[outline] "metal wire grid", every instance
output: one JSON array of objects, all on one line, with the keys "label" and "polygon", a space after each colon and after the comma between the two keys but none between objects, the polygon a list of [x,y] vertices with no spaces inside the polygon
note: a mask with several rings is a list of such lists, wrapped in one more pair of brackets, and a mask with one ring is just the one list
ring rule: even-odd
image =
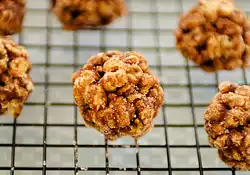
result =
[{"label": "metal wire grid", "polygon": [[[208,146],[205,133],[203,129],[203,111],[212,97],[216,92],[218,81],[229,80],[247,84],[249,80],[249,70],[244,71],[240,69],[233,72],[221,72],[213,74],[207,74],[182,58],[175,49],[172,31],[175,27],[179,14],[192,6],[196,1],[192,0],[128,0],[127,2],[131,11],[129,16],[118,21],[112,26],[104,30],[96,31],[62,32],[55,18],[49,11],[49,1],[28,0],[28,10],[23,33],[16,39],[29,50],[33,64],[33,77],[36,87],[22,114],[18,120],[13,120],[9,117],[1,117],[0,122],[0,174],[24,175],[38,175],[99,174],[109,174],[113,175],[126,174],[132,175],[137,174],[148,175],[146,174],[173,175],[179,174],[188,175],[223,175],[232,174],[243,175],[244,173],[235,172],[223,165],[218,159],[216,151]],[[165,91],[165,104],[155,122],[155,128],[147,135],[138,142],[124,138],[115,142],[107,142],[95,131],[85,127],[72,99],[70,76],[72,72],[78,69],[84,63],[91,54],[111,49],[126,50],[138,50],[147,56],[151,68],[160,78]],[[250,3],[246,0],[237,0],[238,5],[250,13]],[[200,78],[206,74],[206,80]]]}]

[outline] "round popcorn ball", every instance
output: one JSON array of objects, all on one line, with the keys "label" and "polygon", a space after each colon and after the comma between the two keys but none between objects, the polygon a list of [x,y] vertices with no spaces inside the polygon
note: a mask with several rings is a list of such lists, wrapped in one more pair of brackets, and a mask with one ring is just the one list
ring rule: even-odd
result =
[{"label": "round popcorn ball", "polygon": [[205,129],[208,134],[208,139],[211,146],[216,147],[219,151],[219,155],[221,159],[228,165],[234,168],[242,170],[246,170],[250,169],[250,109],[250,86],[241,86],[234,83],[228,82],[222,82],[219,86],[219,92],[214,98],[211,103],[206,110],[204,115],[205,123]]},{"label": "round popcorn ball", "polygon": [[212,72],[218,70],[232,70],[238,67],[246,67],[248,63],[248,59],[250,52],[250,23],[244,13],[240,9],[236,8],[231,0],[200,0],[200,2],[186,14],[181,17],[178,27],[175,31],[176,39],[176,46],[185,58],[191,60],[198,65],[204,70],[208,72]]},{"label": "round popcorn ball", "polygon": [[28,59],[28,55],[25,49],[21,46],[20,46],[13,42],[9,36],[5,37],[0,37],[0,114],[8,113],[14,117],[18,117],[22,111],[23,105],[26,100],[31,92],[33,88],[33,84],[31,79],[29,75],[31,68],[31,64]]},{"label": "round popcorn ball", "polygon": [[111,23],[117,19],[118,18],[127,14],[127,8],[124,2],[124,0],[52,0],[52,10],[63,25],[65,30],[74,30],[86,28],[95,28],[107,25]]},{"label": "round popcorn ball", "polygon": [[25,13],[26,0],[1,0],[0,3],[0,34],[3,35],[8,35],[21,32],[22,30],[22,25]]},{"label": "round popcorn ball", "polygon": [[75,101],[79,108],[80,112],[84,119],[87,125],[96,129],[100,132],[104,134],[105,138],[113,140],[123,136],[131,136],[135,138],[139,138],[148,132],[152,127],[152,122],[158,113],[164,101],[164,94],[158,79],[152,74],[143,55],[137,52],[126,52],[110,51],[105,53],[100,53],[91,57],[86,65],[84,65],[80,71],[73,74],[72,79],[74,85],[73,90]]}]

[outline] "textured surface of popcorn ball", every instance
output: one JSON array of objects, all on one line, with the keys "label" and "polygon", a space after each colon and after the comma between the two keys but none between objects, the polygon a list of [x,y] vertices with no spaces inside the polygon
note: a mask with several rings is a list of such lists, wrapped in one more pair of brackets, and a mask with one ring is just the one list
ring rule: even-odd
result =
[{"label": "textured surface of popcorn ball", "polygon": [[139,53],[135,52],[126,52],[110,51],[105,53],[100,53],[90,58],[80,71],[73,74],[72,79],[74,86],[73,90],[75,101],[79,108],[80,112],[84,119],[87,125],[95,128],[99,131],[104,134],[107,139],[114,140],[122,136],[131,136],[135,138],[141,137],[149,131],[152,127],[152,121],[156,116],[163,104],[164,95],[158,79],[152,74],[148,67],[146,59]]},{"label": "textured surface of popcorn ball", "polygon": [[22,110],[23,104],[31,92],[33,88],[33,84],[31,79],[29,75],[31,68],[31,64],[28,59],[27,51],[22,47],[16,44],[12,41],[10,37],[0,37],[0,114],[8,113],[14,117],[18,117]]},{"label": "textured surface of popcorn ball", "polygon": [[250,24],[245,14],[234,6],[233,2],[229,0],[200,0],[199,4],[193,8],[186,14],[181,17],[178,27],[175,31],[176,39],[176,46],[181,52],[183,56],[197,64],[203,69],[208,72],[212,72],[218,70],[232,70],[238,67],[246,67],[248,63],[248,59],[250,52]]},{"label": "textured surface of popcorn ball", "polygon": [[22,25],[25,13],[26,0],[1,0],[0,3],[0,34],[5,35],[7,35],[21,32],[22,30]]},{"label": "textured surface of popcorn ball", "polygon": [[206,110],[204,115],[205,121],[205,129],[208,134],[208,139],[211,146],[216,147],[219,151],[220,158],[227,164],[232,167],[242,170],[246,170],[250,169],[250,87],[246,85],[242,86],[229,82],[222,82],[219,86],[219,92],[214,98],[209,106]]},{"label": "textured surface of popcorn ball", "polygon": [[64,26],[64,29],[69,30],[74,30],[88,28],[94,28],[101,27],[107,25],[111,23],[118,18],[127,14],[127,8],[124,2],[124,0],[52,0],[52,9],[53,11]]}]

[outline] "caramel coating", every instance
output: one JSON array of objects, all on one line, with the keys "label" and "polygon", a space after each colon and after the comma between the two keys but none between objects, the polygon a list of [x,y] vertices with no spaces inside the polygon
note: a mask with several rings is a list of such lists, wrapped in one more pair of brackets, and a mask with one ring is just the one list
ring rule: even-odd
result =
[{"label": "caramel coating", "polygon": [[164,94],[158,79],[152,74],[148,67],[147,62],[143,55],[137,52],[126,52],[111,51],[104,53],[100,53],[91,57],[86,65],[84,65],[80,71],[73,74],[72,79],[74,85],[73,90],[75,101],[79,108],[80,112],[84,119],[87,125],[97,129],[100,132],[108,139],[113,140],[123,136],[131,136],[135,138],[141,137],[149,131],[152,127],[152,121],[155,118],[164,102]]},{"label": "caramel coating", "polygon": [[22,110],[24,102],[25,102],[31,92],[33,88],[33,84],[31,79],[29,75],[31,68],[31,64],[28,59],[28,55],[25,49],[21,46],[20,46],[13,42],[9,36],[5,37],[0,37],[0,114],[4,114],[6,112],[13,116],[15,118],[19,116]]},{"label": "caramel coating", "polygon": [[88,28],[95,28],[105,26],[110,24],[118,18],[127,14],[127,8],[123,0],[52,0],[52,9],[55,14],[60,21],[64,26],[63,28],[66,30],[74,30]]},{"label": "caramel coating", "polygon": [[208,139],[211,146],[216,147],[219,151],[219,155],[221,159],[228,165],[234,168],[241,170],[246,170],[250,169],[250,104],[250,86],[245,85],[241,86],[231,82],[222,82],[219,86],[219,92],[214,98],[211,103],[206,110],[204,115],[205,123],[205,129],[208,134]]},{"label": "caramel coating", "polygon": [[212,72],[218,70],[232,70],[238,67],[246,67],[248,64],[248,58],[250,54],[250,23],[244,13],[239,9],[234,7],[233,1],[228,0],[200,0],[200,2],[185,15],[181,16],[178,28],[175,30],[176,40],[176,46],[185,58],[191,60],[198,65],[204,70],[208,72]]},{"label": "caramel coating", "polygon": [[10,35],[16,33],[18,33],[22,31],[22,26],[25,13],[26,1],[27,0],[1,0],[0,3],[0,34],[3,35]]}]

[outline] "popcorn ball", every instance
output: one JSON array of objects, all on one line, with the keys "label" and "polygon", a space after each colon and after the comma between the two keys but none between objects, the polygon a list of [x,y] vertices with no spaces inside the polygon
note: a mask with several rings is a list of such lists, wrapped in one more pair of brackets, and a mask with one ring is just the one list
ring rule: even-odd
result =
[{"label": "popcorn ball", "polygon": [[25,49],[13,42],[9,36],[5,37],[0,37],[0,114],[8,113],[14,117],[18,117],[22,110],[24,103],[33,89],[33,84],[31,79],[29,75],[31,68],[31,64],[28,59],[28,55]]},{"label": "popcorn ball", "polygon": [[176,39],[176,46],[185,58],[191,60],[207,72],[212,72],[218,70],[232,70],[238,67],[246,67],[248,63],[248,59],[250,52],[250,23],[244,13],[240,9],[236,8],[231,0],[200,0],[199,4],[194,7],[186,14],[181,17],[178,27],[175,31]]},{"label": "popcorn ball", "polygon": [[208,138],[210,145],[218,149],[220,158],[228,165],[236,169],[243,170],[250,170],[250,105],[250,86],[241,86],[231,82],[222,82],[219,86],[219,92],[214,98],[211,103],[206,110],[204,115],[205,121],[205,129],[208,134]]},{"label": "popcorn ball", "polygon": [[66,30],[74,30],[86,28],[95,28],[107,25],[111,23],[117,19],[118,18],[127,14],[127,8],[124,2],[124,0],[52,0],[52,9],[55,14],[64,26],[65,31]]},{"label": "popcorn ball", "polygon": [[22,25],[25,13],[26,0],[1,0],[0,3],[0,34],[3,35],[8,35],[21,32],[22,30]]},{"label": "popcorn ball", "polygon": [[139,138],[148,132],[152,127],[152,122],[158,113],[164,101],[164,94],[158,79],[152,74],[143,55],[136,52],[126,52],[111,51],[104,53],[100,53],[91,57],[86,65],[84,65],[80,71],[73,74],[72,79],[74,85],[73,90],[75,101],[79,108],[81,114],[87,125],[96,129],[100,132],[104,134],[105,138],[113,140],[123,136],[131,136],[135,138]]}]

